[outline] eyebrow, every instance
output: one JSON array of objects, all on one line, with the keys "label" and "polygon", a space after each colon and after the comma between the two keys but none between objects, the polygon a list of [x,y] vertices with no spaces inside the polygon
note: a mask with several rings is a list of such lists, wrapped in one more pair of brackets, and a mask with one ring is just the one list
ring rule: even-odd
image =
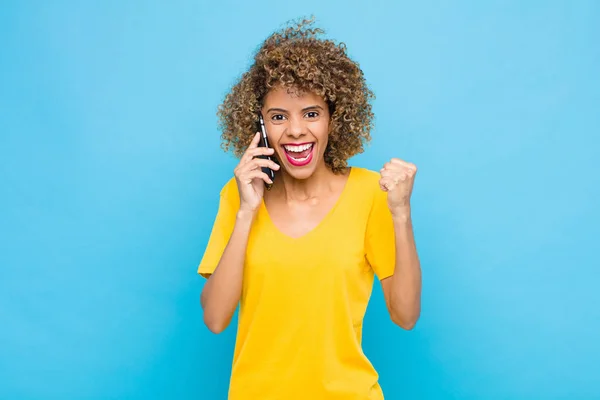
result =
[{"label": "eyebrow", "polygon": [[[323,110],[323,108],[321,106],[317,105],[311,105],[313,106],[309,106],[302,109],[301,111],[306,111],[312,109],[319,109]],[[266,112],[277,111],[284,112],[288,112],[287,110],[280,108],[271,108]]]}]

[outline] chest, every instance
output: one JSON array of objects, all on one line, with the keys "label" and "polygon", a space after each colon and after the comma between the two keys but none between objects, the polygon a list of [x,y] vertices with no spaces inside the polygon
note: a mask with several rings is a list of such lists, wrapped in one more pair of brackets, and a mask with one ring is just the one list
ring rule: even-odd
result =
[{"label": "chest", "polygon": [[[351,212],[342,208],[336,208],[319,221],[314,220],[318,225],[306,233],[294,231],[298,227],[291,225],[286,235],[277,228],[265,213],[259,214],[250,236],[247,249],[244,281],[245,293],[258,293],[264,298],[280,302],[286,299],[295,299],[299,301],[305,298],[307,293],[333,293],[337,291],[366,294],[371,285],[371,271],[365,257],[365,238],[366,220],[355,211]],[[298,237],[287,236],[291,232],[297,232]],[[308,229],[313,226],[303,225]]]},{"label": "chest", "polygon": [[336,203],[335,198],[325,198],[316,201],[298,202],[291,202],[287,203],[279,202],[273,202],[268,205],[268,214],[272,224],[284,235],[296,239],[306,235],[318,228],[321,224],[325,222],[331,213],[333,213]]}]

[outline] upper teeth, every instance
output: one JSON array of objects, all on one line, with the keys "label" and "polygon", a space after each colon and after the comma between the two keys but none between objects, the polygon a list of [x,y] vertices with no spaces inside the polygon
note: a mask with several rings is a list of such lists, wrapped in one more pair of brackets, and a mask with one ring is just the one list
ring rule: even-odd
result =
[{"label": "upper teeth", "polygon": [[313,144],[311,142],[310,144],[300,145],[284,145],[284,147],[287,151],[294,152],[301,152],[311,148]]}]

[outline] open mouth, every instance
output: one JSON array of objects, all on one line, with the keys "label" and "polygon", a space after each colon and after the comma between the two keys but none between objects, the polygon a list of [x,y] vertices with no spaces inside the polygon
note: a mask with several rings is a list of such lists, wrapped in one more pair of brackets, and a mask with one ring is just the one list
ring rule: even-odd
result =
[{"label": "open mouth", "polygon": [[313,157],[314,143],[303,143],[299,144],[289,144],[283,145],[284,150],[289,163],[295,166],[304,166],[310,163]]}]

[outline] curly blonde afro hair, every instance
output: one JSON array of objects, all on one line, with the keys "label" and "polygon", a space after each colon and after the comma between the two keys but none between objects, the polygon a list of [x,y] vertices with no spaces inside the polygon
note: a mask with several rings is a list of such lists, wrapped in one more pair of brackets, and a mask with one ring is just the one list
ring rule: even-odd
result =
[{"label": "curly blonde afro hair", "polygon": [[330,132],[324,156],[325,163],[336,173],[347,168],[347,160],[354,155],[363,152],[363,143],[371,140],[370,134],[373,124],[373,114],[370,102],[375,96],[367,86],[363,73],[358,64],[350,59],[346,52],[346,45],[318,37],[325,32],[321,29],[310,29],[314,22],[314,18],[304,19],[291,26],[274,33],[263,42],[254,56],[254,62],[231,89],[218,109],[219,125],[222,132],[223,148],[226,152],[232,148],[235,155],[240,158],[250,143],[257,129],[258,113],[262,107],[266,94],[275,87],[285,87],[300,92],[310,91],[322,97],[329,107],[330,115]]}]

